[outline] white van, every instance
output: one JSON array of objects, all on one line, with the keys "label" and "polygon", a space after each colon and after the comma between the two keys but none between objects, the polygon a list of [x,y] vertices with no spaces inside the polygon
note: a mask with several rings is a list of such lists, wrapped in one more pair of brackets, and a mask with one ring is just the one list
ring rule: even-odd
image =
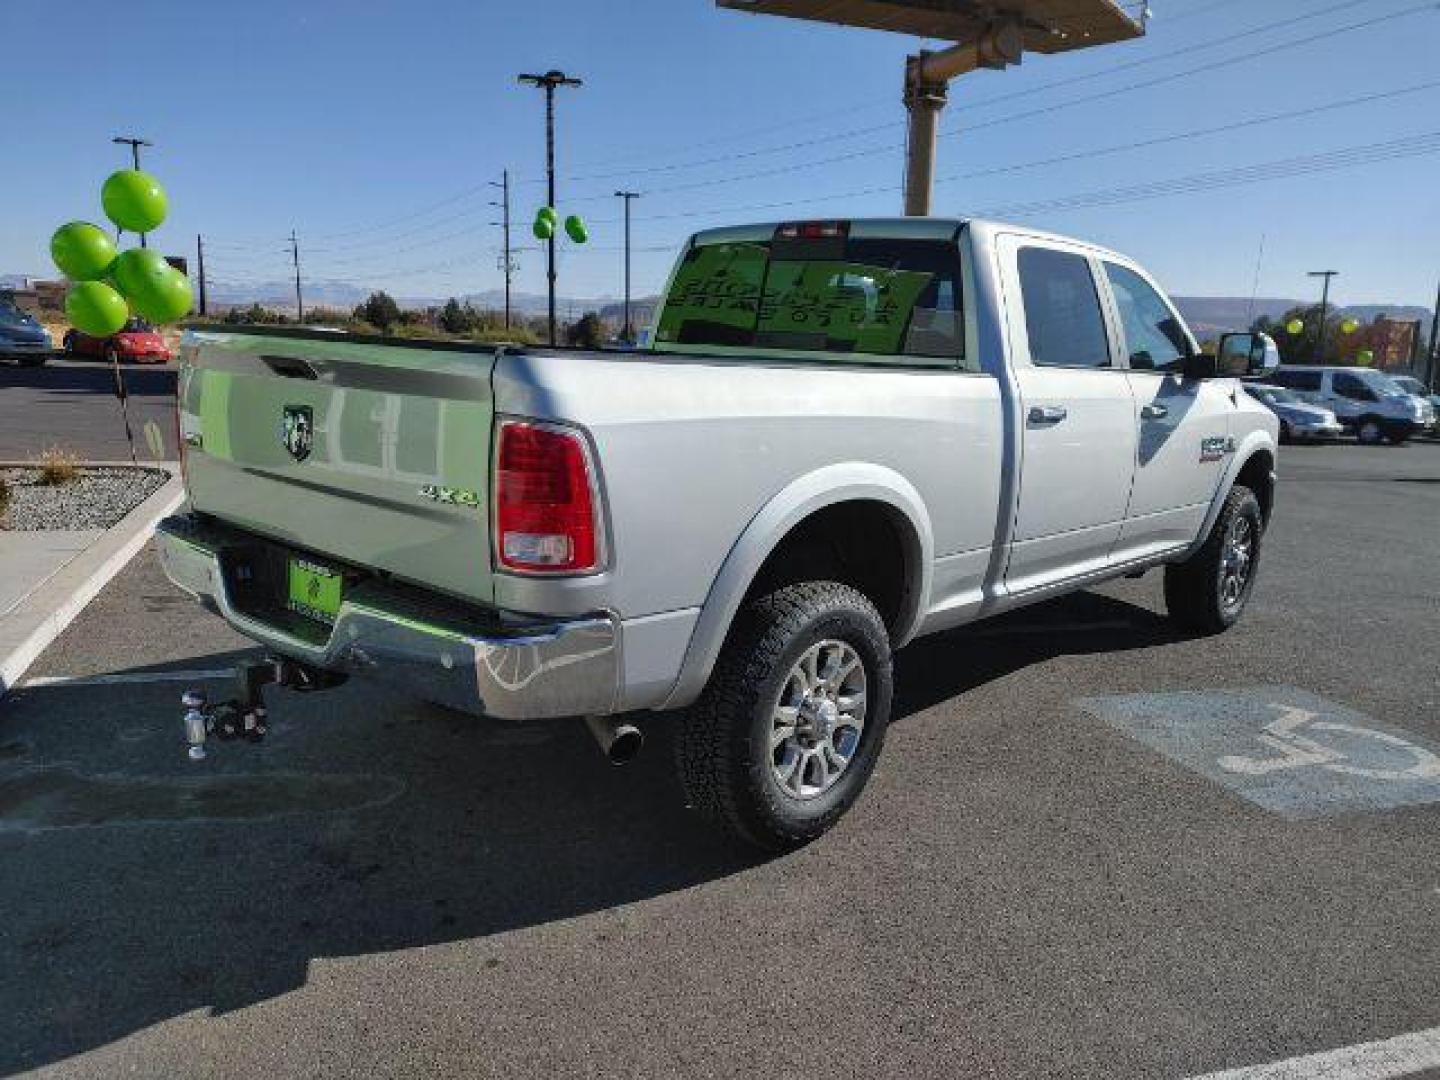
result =
[{"label": "white van", "polygon": [[1396,445],[1402,443],[1427,424],[1422,403],[1381,372],[1365,367],[1299,366],[1285,365],[1265,377],[1268,383],[1285,387],[1306,401],[1330,409],[1345,427],[1354,431],[1360,442],[1374,444],[1385,438]]}]

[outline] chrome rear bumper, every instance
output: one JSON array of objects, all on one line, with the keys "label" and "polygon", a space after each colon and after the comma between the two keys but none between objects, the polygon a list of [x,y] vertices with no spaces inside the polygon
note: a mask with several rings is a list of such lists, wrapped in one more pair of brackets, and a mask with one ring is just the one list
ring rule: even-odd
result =
[{"label": "chrome rear bumper", "polygon": [[471,712],[507,720],[606,714],[616,711],[621,680],[619,630],[615,619],[602,615],[495,633],[466,631],[450,619],[443,625],[388,607],[383,589],[370,589],[362,596],[344,599],[326,640],[305,640],[235,607],[226,573],[226,554],[235,537],[186,517],[171,517],[158,524],[156,537],[162,565],[170,580],[224,618],[235,629],[277,653],[325,669],[379,680],[419,697]]}]

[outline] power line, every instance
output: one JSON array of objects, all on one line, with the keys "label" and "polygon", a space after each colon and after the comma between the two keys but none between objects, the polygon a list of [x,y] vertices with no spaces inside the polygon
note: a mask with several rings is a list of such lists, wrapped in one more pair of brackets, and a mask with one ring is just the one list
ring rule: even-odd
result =
[{"label": "power line", "polygon": [[[964,129],[964,134],[1055,112],[1212,71],[1217,68],[1264,58],[1266,54],[1253,52],[1215,61],[1196,67],[1026,111],[995,118]],[[649,190],[654,194],[694,190],[787,174],[902,150],[904,143],[894,143],[762,170],[711,179],[654,187]],[[1432,0],[1389,14],[1375,17],[1280,44],[1276,47],[1293,48],[1397,19],[1423,11],[1434,11],[1437,7]],[[594,201],[604,196],[584,196],[574,201]],[[945,137],[952,137],[962,132],[954,130],[940,133]]]},{"label": "power line", "polygon": [[[961,106],[964,112],[1042,93],[1126,71],[1172,60],[1229,44],[1367,3],[1374,0],[1343,0],[1324,8],[1251,28],[1168,52],[1139,58],[1095,70],[975,101],[967,101]],[[834,134],[816,136],[773,146],[720,155],[687,162],[663,164],[566,178],[569,182],[578,183],[665,172],[672,172],[761,157],[905,127],[905,121],[893,121]]]},{"label": "power line", "polygon": [[[972,110],[1106,76],[1135,68],[1178,58],[1353,7],[1368,0],[1343,0],[1343,2],[1157,55],[1137,58],[1120,64],[1012,92],[965,103],[961,115],[968,115]],[[670,172],[782,153],[903,127],[904,121],[898,121],[700,160],[565,177],[568,182],[606,180],[657,172]],[[484,184],[466,189],[414,211],[369,226],[315,235],[322,239],[336,239],[384,230],[425,216],[483,192]],[[893,143],[818,160],[734,177],[698,182],[694,188],[769,176],[903,149],[903,143]],[[1191,69],[1161,79],[1128,86],[1039,110],[1000,118],[970,128],[985,127],[1123,93],[1191,75],[1210,67]],[[1282,42],[1277,47],[1288,48],[1429,8],[1434,5],[1422,5],[1292,42]],[[403,237],[380,238],[370,237],[357,243],[324,249],[335,252],[387,243]],[[455,215],[405,232],[402,236],[413,235],[422,230],[453,223]],[[657,193],[690,189],[690,185],[672,185],[665,188],[650,188]],[[598,202],[611,196],[597,194],[570,200]],[[1254,53],[1218,62],[1226,65],[1253,58]],[[1200,14],[1229,4],[1228,0],[1186,15]],[[711,146],[727,139],[711,140],[699,145]],[[537,179],[515,181],[528,184],[544,183]],[[942,134],[954,135],[955,129]]]}]

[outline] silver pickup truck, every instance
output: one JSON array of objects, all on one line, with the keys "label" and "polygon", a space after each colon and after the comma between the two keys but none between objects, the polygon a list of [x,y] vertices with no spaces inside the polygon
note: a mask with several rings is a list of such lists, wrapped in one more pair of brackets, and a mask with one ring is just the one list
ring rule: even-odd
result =
[{"label": "silver pickup truck", "polygon": [[1263,335],[1230,334],[1206,356],[1155,282],[1133,260],[1082,242],[977,220],[906,219],[797,222],[702,231],[684,246],[643,351],[581,351],[383,339],[305,330],[190,331],[182,347],[178,421],[190,502],[159,529],[159,548],[169,578],[274,654],[272,679],[306,690],[349,676],[385,681],[450,707],[514,721],[582,716],[615,761],[635,753],[643,713],[672,712],[679,772],[691,804],[751,843],[782,849],[819,836],[856,800],[880,754],[892,698],[892,652],[918,637],[1161,564],[1170,615],[1197,632],[1223,631],[1246,607],[1274,494],[1277,422],[1236,380],[1273,369],[1279,355]]}]

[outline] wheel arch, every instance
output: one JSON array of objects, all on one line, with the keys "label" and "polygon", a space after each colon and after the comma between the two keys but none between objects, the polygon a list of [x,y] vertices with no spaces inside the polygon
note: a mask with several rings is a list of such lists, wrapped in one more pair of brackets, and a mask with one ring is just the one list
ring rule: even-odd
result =
[{"label": "wheel arch", "polygon": [[1205,519],[1196,539],[1185,552],[1183,558],[1188,558],[1202,547],[1221,512],[1228,494],[1238,482],[1254,490],[1261,507],[1262,516],[1267,524],[1272,513],[1277,482],[1275,443],[1266,432],[1256,431],[1246,437],[1237,448],[1215,493]]},{"label": "wheel arch", "polygon": [[736,614],[755,584],[790,540],[804,536],[807,523],[846,507],[868,508],[868,512],[883,514],[896,533],[903,559],[902,586],[895,608],[888,614],[887,625],[896,648],[911,638],[929,599],[935,545],[929,516],[919,492],[901,475],[888,467],[865,463],[845,463],[828,466],[796,479],[771,498],[750,521],[733,546],[712,583],[690,639],[680,671],[669,694],[659,708],[676,708],[689,704],[705,687]]}]

